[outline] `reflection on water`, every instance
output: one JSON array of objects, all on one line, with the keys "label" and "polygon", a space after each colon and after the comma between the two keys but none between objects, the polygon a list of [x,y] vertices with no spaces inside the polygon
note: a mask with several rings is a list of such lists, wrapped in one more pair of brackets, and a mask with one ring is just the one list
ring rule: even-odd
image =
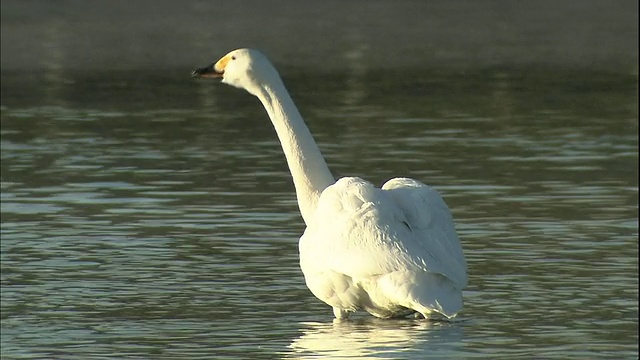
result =
[{"label": "reflection on water", "polygon": [[468,261],[470,280],[460,321],[448,324],[412,320],[382,321],[363,314],[348,322],[333,323],[331,310],[307,291],[297,263],[297,239],[303,230],[286,164],[271,126],[257,101],[244,93],[212,83],[188,80],[188,71],[156,73],[107,72],[48,78],[36,74],[2,73],[2,233],[2,356],[10,358],[214,358],[407,358],[411,359],[455,357],[507,358],[520,357],[564,358],[633,357],[637,351],[638,223],[636,79],[621,75],[578,71],[506,70],[469,70],[463,73],[431,70],[391,70],[384,78],[356,66],[367,48],[357,48],[344,56],[355,60],[347,75],[307,73],[285,68],[283,74],[335,174],[361,176],[379,184],[394,176],[409,175],[437,187],[451,206]]},{"label": "reflection on water", "polygon": [[388,321],[371,318],[345,322],[336,321],[321,323],[314,322],[302,323],[302,335],[294,340],[290,346],[295,351],[284,358],[312,358],[316,357],[332,359],[382,359],[419,358],[427,353],[434,358],[458,356],[463,345],[460,341],[463,339],[462,328],[453,323],[445,323],[407,320],[397,321]]}]

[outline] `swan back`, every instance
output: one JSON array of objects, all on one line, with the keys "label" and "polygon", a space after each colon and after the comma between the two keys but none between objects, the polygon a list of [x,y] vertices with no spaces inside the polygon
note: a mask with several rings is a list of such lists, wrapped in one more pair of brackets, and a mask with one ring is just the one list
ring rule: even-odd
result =
[{"label": "swan back", "polygon": [[300,262],[308,286],[315,295],[335,308],[348,310],[363,309],[377,316],[384,317],[396,316],[406,309],[412,309],[426,316],[435,311],[451,319],[462,309],[462,290],[467,284],[467,266],[449,209],[436,191],[426,185],[412,179],[400,178],[390,180],[380,189],[359,178],[342,178],[323,192],[313,219],[300,240]]}]

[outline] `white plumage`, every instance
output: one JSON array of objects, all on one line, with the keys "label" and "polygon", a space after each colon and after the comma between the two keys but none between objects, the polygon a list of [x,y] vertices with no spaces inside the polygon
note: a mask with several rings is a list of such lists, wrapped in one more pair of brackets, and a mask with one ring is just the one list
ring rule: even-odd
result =
[{"label": "white plumage", "polygon": [[310,133],[274,67],[260,52],[250,49],[240,49],[230,52],[213,65],[193,71],[193,77],[221,77],[223,82],[246,90],[260,99],[268,113],[279,137],[293,178],[300,210],[307,227],[299,242],[300,264],[308,287],[316,297],[333,307],[334,315],[339,319],[346,319],[350,313],[361,309],[381,318],[405,316],[417,312],[428,318],[438,314],[448,318],[455,317],[462,307],[462,290],[467,286],[467,266],[449,209],[437,191],[413,179],[395,178],[378,188],[360,178],[348,177],[335,181]]}]

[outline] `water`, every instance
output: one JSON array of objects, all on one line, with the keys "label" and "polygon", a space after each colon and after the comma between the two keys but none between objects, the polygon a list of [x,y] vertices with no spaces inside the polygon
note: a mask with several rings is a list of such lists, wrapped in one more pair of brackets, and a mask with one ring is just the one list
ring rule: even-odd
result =
[{"label": "water", "polygon": [[[452,209],[469,264],[470,285],[465,292],[465,310],[453,324],[406,320],[382,321],[361,313],[346,324],[333,324],[330,308],[315,299],[305,286],[297,261],[297,239],[303,230],[289,174],[273,131],[257,100],[246,94],[219,84],[188,79],[187,74],[175,72],[149,84],[138,81],[154,74],[108,73],[77,78],[55,90],[64,101],[37,91],[54,91],[25,81],[22,74],[3,76],[2,141],[2,355],[8,358],[168,358],[174,356],[193,358],[354,357],[398,358],[449,357],[632,357],[637,348],[637,113],[634,83],[625,76],[600,74],[486,71],[473,73],[409,71],[390,78],[415,78],[409,83],[363,75],[352,89],[346,74],[302,74],[284,69],[295,96],[335,174],[363,176],[378,184],[395,175],[410,175],[439,188]],[[161,82],[165,94],[152,92]]]},{"label": "water", "polygon": [[[298,265],[297,240],[304,229],[286,164],[273,130],[258,101],[246,93],[214,82],[189,79],[189,71],[205,63],[163,65],[164,57],[147,68],[134,65],[147,60],[144,53],[129,53],[135,68],[76,66],[85,59],[70,51],[84,32],[73,26],[56,26],[43,59],[44,67],[19,66],[7,53],[5,4],[3,0],[3,54],[1,114],[1,350],[2,359],[268,359],[349,358],[366,359],[483,358],[500,359],[638,358],[638,135],[637,74],[617,68],[570,66],[562,63],[501,65],[478,63],[475,57],[463,66],[419,65],[422,52],[406,53],[404,66],[381,68],[360,62],[372,48],[337,55],[347,66],[326,68],[301,66],[305,58],[277,64],[335,176],[361,176],[379,185],[394,176],[411,176],[439,189],[452,210],[470,268],[463,312],[451,323],[407,319],[381,320],[360,312],[342,324],[333,322],[331,309],[308,292]],[[312,53],[313,46],[300,47],[301,54]],[[92,28],[91,22],[76,24],[81,29]],[[503,44],[502,52],[519,51]],[[20,35],[37,31],[34,24]],[[349,41],[366,43],[367,36]],[[579,64],[594,60],[582,56]]]}]

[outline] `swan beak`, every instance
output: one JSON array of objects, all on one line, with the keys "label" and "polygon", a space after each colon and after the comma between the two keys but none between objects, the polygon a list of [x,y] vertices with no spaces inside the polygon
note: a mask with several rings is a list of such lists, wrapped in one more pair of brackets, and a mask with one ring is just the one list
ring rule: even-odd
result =
[{"label": "swan beak", "polygon": [[193,78],[222,78],[224,74],[224,71],[218,71],[216,68],[216,64],[212,64],[208,66],[196,69],[197,70],[192,71],[191,76]]},{"label": "swan beak", "polygon": [[191,75],[192,77],[207,78],[223,78],[225,69],[228,63],[228,62],[234,57],[228,54],[215,63],[205,67],[194,70]]}]

